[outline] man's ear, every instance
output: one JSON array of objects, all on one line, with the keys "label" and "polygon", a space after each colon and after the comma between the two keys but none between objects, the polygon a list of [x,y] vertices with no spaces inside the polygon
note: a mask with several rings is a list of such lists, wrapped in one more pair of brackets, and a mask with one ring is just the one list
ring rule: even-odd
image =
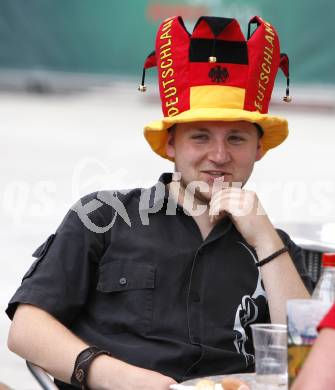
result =
[{"label": "man's ear", "polygon": [[257,148],[255,161],[259,161],[263,156],[263,147],[261,139],[257,141],[259,142],[258,143]]},{"label": "man's ear", "polygon": [[168,157],[173,159],[175,156],[174,139],[174,131],[170,131],[168,132],[168,136],[167,138],[165,147],[166,151],[166,153]]}]

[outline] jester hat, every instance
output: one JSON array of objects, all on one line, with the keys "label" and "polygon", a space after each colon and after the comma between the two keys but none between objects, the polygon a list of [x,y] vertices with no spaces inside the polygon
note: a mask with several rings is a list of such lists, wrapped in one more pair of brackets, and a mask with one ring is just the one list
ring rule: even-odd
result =
[{"label": "jester hat", "polygon": [[263,154],[282,143],[288,135],[288,124],[286,119],[268,114],[268,108],[278,68],[282,69],[287,79],[287,84],[285,101],[290,101],[289,88],[288,56],[280,53],[279,39],[274,27],[260,17],[256,16],[250,20],[248,27],[248,36],[246,40],[237,21],[231,18],[211,17],[200,17],[195,26],[192,35],[187,31],[181,17],[173,17],[165,20],[160,26],[157,33],[155,49],[147,58],[144,65],[142,83],[138,90],[145,91],[144,79],[146,69],[157,65],[160,96],[164,118],[150,123],[144,127],[144,135],[153,150],[162,157],[167,158],[165,147],[169,128],[177,123],[201,121],[246,121],[259,125],[264,132],[261,140]]}]

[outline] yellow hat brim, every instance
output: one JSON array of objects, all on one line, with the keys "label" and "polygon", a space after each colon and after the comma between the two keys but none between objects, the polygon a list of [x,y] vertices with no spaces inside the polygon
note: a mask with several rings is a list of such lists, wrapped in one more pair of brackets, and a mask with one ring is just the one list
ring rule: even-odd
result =
[{"label": "yellow hat brim", "polygon": [[262,151],[263,155],[270,149],[279,145],[288,137],[288,121],[284,118],[267,114],[261,114],[257,111],[253,112],[240,109],[222,108],[195,108],[183,112],[177,115],[170,117],[165,117],[161,120],[155,121],[150,123],[144,127],[144,135],[154,152],[166,159],[170,159],[166,154],[166,143],[168,135],[167,129],[173,125],[179,123],[186,123],[202,121],[245,121],[258,124],[263,129],[264,134],[261,140],[262,146]]}]

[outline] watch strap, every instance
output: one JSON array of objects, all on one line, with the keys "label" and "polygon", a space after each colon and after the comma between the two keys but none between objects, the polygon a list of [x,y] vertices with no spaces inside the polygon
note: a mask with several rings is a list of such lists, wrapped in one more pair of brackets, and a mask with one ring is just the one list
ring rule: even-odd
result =
[{"label": "watch strap", "polygon": [[95,346],[90,346],[79,353],[77,357],[74,365],[74,369],[71,378],[71,384],[77,387],[83,389],[81,390],[87,389],[87,381],[88,371],[91,364],[96,357],[103,354],[110,356],[110,353]]}]

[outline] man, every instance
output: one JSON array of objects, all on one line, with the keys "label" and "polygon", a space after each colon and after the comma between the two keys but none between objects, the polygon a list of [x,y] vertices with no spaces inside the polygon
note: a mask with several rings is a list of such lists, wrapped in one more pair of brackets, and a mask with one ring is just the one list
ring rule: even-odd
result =
[{"label": "man", "polygon": [[334,304],[319,325],[318,330],[320,331],[319,335],[310,352],[306,361],[300,371],[292,386],[292,390],[303,390],[326,389],[331,389],[335,388],[335,375],[333,367],[333,364],[335,356],[335,306]]},{"label": "man", "polygon": [[0,383],[0,390],[11,390],[9,387],[2,383]]},{"label": "man", "polygon": [[[56,378],[61,389],[85,386],[94,389],[168,389],[169,385],[187,378],[215,374],[253,371],[254,359],[249,323],[257,322],[285,322],[285,300],[292,298],[303,298],[309,295],[303,281],[309,286],[299,250],[284,232],[275,230],[255,194],[243,188],[253,169],[253,165],[270,149],[280,144],[287,137],[287,120],[266,114],[280,59],[278,36],[271,25],[256,16],[251,22],[258,25],[252,36],[245,40],[235,19],[203,17],[198,20],[191,37],[179,16],[164,21],[158,30],[155,53],[148,57],[144,68],[157,65],[164,118],[145,127],[145,137],[155,152],[175,162],[175,173],[162,175],[157,185],[150,189],[136,189],[126,192],[99,192],[81,199],[67,215],[58,230],[35,253],[37,260],[25,276],[21,285],[9,304],[7,312],[13,322],[9,337],[9,348],[26,359],[44,368]],[[287,71],[285,55],[280,65]],[[143,79],[141,90],[145,90]]]}]

